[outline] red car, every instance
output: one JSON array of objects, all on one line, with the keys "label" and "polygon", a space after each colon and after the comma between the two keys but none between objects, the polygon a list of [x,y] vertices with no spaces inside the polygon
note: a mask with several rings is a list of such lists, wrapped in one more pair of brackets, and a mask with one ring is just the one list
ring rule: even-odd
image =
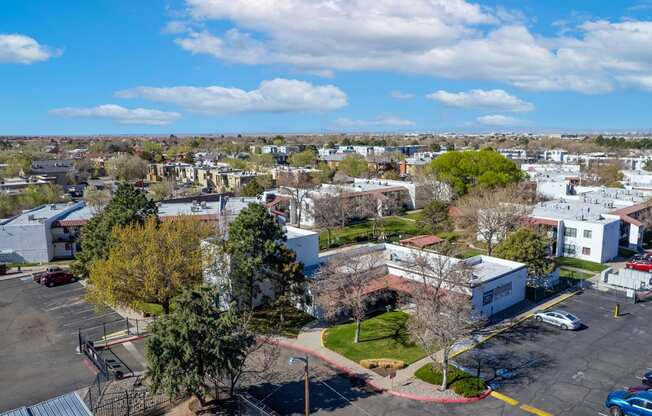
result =
[{"label": "red car", "polygon": [[42,284],[49,287],[52,287],[58,284],[62,284],[69,283],[77,281],[77,278],[73,274],[58,267],[47,268],[44,272],[35,273],[33,276],[33,280],[37,283]]},{"label": "red car", "polygon": [[652,271],[652,257],[648,254],[644,255],[638,255],[634,256],[631,260],[626,263],[625,267],[629,269],[637,270],[641,271],[650,272]]}]

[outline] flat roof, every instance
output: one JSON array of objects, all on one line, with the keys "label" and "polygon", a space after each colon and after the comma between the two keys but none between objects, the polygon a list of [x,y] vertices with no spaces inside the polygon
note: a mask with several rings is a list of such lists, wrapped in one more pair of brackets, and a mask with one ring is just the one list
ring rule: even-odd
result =
[{"label": "flat roof", "polygon": [[20,214],[6,220],[1,224],[4,226],[10,226],[33,225],[40,224],[46,221],[64,214],[68,210],[73,209],[78,204],[70,203],[64,204],[52,204],[42,205],[33,209],[24,211]]},{"label": "flat roof", "polygon": [[569,196],[551,201],[542,202],[533,207],[531,217],[553,219],[585,221],[595,223],[610,223],[617,219],[614,217],[620,215],[617,211],[639,204],[649,199],[650,195],[648,192],[635,191],[617,188],[584,188],[588,190],[583,192],[583,188],[577,188],[581,194]]}]

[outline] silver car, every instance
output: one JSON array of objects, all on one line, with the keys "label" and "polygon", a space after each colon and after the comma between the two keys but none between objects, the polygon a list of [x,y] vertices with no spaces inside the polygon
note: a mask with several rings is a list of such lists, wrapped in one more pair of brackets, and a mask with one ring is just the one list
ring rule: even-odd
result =
[{"label": "silver car", "polygon": [[565,330],[575,330],[581,327],[582,325],[581,321],[575,316],[568,312],[561,310],[548,310],[550,311],[545,311],[535,314],[535,320],[539,322],[545,322],[559,327]]}]

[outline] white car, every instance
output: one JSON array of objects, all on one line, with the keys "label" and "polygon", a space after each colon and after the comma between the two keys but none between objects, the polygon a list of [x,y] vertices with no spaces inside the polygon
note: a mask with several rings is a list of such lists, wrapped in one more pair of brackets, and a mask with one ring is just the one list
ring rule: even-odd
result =
[{"label": "white car", "polygon": [[575,330],[581,327],[582,325],[581,321],[575,316],[568,312],[561,310],[548,310],[550,311],[545,311],[535,314],[535,320],[539,322],[545,322],[559,327],[565,330]]}]

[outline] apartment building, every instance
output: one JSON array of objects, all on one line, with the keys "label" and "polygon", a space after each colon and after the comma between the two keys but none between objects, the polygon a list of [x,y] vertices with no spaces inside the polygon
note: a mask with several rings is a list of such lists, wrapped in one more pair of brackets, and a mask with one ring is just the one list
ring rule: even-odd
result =
[{"label": "apartment building", "polygon": [[[56,259],[71,259],[81,249],[79,241],[83,228],[96,213],[82,202],[77,203],[44,205],[0,222],[0,262],[46,262]],[[158,214],[161,221],[173,219],[181,215],[190,215],[202,221],[217,222],[223,221],[227,223],[235,218],[240,211],[250,203],[260,203],[256,198],[235,198],[221,197],[215,201],[167,202],[158,204]]]},{"label": "apartment building", "polygon": [[652,194],[616,188],[587,188],[577,187],[577,195],[569,195],[550,201],[541,202],[534,207],[530,215],[531,224],[543,226],[553,240],[552,251],[556,256],[572,257],[601,263],[609,261],[616,257],[620,246],[637,250],[642,247],[642,240],[645,229],[644,216],[650,215],[652,206],[648,201]]},{"label": "apartment building", "polygon": [[[382,244],[350,246],[346,248],[320,253],[319,258],[322,263],[342,257],[354,255],[358,257],[375,255],[380,258],[376,273],[378,277],[370,282],[366,291],[367,296],[380,298],[389,293],[394,293],[409,297],[423,290],[423,280],[437,282],[441,278],[422,268],[415,268],[414,264],[417,257],[423,262],[439,265],[445,269],[462,266],[468,270],[468,282],[465,286],[449,289],[467,297],[472,307],[472,316],[477,317],[488,318],[525,300],[525,289],[527,281],[527,268],[525,264],[483,255],[463,260],[445,256],[429,251],[393,244]],[[308,292],[311,299],[307,312],[317,317],[323,317],[323,311],[319,299]],[[315,275],[308,275],[309,279],[318,276],[318,269]]]}]

